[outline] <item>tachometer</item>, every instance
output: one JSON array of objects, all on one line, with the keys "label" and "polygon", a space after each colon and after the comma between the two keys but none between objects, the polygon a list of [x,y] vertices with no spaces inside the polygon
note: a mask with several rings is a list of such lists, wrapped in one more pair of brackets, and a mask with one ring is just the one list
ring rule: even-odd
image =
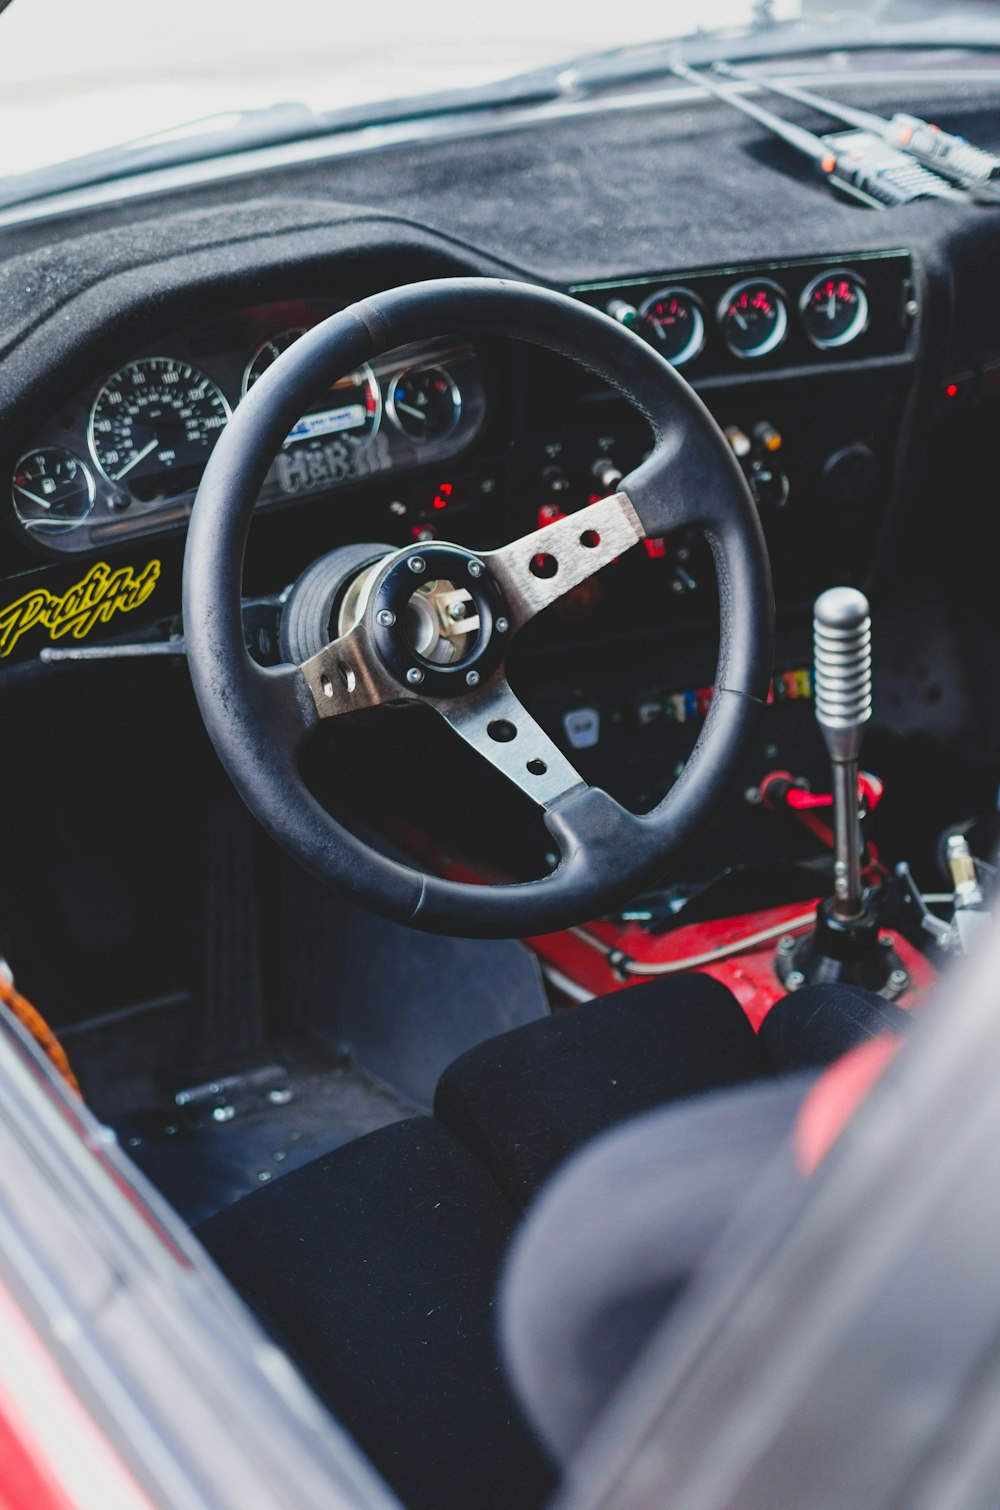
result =
[{"label": "tachometer", "polygon": [[95,498],[95,478],[86,464],[62,446],[46,446],[28,453],[17,462],[12,479],[13,502],[18,516],[27,529],[39,533],[56,534],[71,531],[83,523],[92,511]]},{"label": "tachometer", "polygon": [[732,353],[741,359],[757,359],[776,349],[785,339],[788,326],[788,312],[784,297],[777,285],[767,280],[755,279],[735,285],[724,296],[719,305],[718,318],[724,339]]},{"label": "tachometer", "polygon": [[90,417],[89,438],[93,458],[110,483],[120,484],[139,499],[147,500],[178,495],[196,486],[213,445],[230,417],[230,407],[221,390],[211,379],[191,366],[168,357],[155,356],[134,361],[113,374],[98,394]]},{"label": "tachometer", "polygon": [[705,322],[700,303],[689,290],[680,287],[661,290],[643,302],[638,311],[639,329],[672,365],[679,367],[693,360],[703,348],[705,339]]},{"label": "tachometer", "polygon": [[412,440],[419,443],[442,438],[453,430],[461,415],[462,402],[460,390],[446,369],[438,365],[405,369],[390,382],[387,397],[387,410],[397,426]]},{"label": "tachometer", "polygon": [[808,284],[800,299],[800,312],[809,339],[820,349],[833,349],[848,345],[860,336],[867,327],[869,315],[869,303],[864,285],[858,276],[848,271],[832,270],[821,274]]},{"label": "tachometer", "polygon": [[265,340],[256,350],[245,368],[242,383],[242,392],[244,396],[268,367],[305,332],[306,327],[295,327],[276,333]]},{"label": "tachometer", "polygon": [[[285,446],[333,435],[344,435],[355,441],[366,441],[377,431],[382,411],[381,389],[371,367],[366,362],[354,372],[342,378],[300,418],[285,441]],[[293,328],[273,334],[254,352],[244,372],[243,390],[244,396],[267,368],[305,332],[302,328]]]}]

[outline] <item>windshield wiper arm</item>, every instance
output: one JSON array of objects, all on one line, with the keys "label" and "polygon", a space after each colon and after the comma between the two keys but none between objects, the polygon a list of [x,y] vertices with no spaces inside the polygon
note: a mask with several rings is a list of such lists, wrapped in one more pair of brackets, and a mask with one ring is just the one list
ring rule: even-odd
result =
[{"label": "windshield wiper arm", "polygon": [[898,112],[888,119],[874,113],[837,102],[782,80],[772,80],[750,70],[719,61],[713,68],[724,77],[747,81],[764,90],[821,112],[852,127],[872,133],[963,188],[980,191],[986,188],[990,203],[996,192],[989,189],[990,181],[1000,176],[1000,158],[918,117]]},{"label": "windshield wiper arm", "polygon": [[847,52],[884,52],[935,49],[993,51],[1000,49],[1000,24],[993,18],[948,16],[938,21],[884,23],[870,16],[854,14],[821,23],[794,19],[741,28],[700,31],[684,37],[665,38],[641,46],[629,45],[582,55],[563,64],[557,72],[567,91],[589,92],[655,80],[671,73],[679,48],[686,63],[700,68],[724,59],[746,64]]},{"label": "windshield wiper arm", "polygon": [[741,92],[676,60],[671,66],[671,72],[697,85],[765,127],[771,134],[783,140],[811,162],[819,176],[837,192],[871,208],[883,208],[927,198],[960,199],[959,191],[881,138],[862,131],[818,136],[746,98]]}]

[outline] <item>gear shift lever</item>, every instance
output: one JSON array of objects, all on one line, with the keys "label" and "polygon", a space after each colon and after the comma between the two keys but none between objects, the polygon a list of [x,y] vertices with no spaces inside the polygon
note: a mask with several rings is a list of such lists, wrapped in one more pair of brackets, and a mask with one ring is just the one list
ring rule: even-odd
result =
[{"label": "gear shift lever", "polygon": [[778,952],[777,972],[789,991],[811,982],[842,982],[862,985],[888,996],[899,995],[910,982],[893,947],[880,943],[876,898],[863,892],[861,869],[862,848],[858,791],[858,763],[863,732],[872,712],[871,627],[868,599],[860,592],[847,586],[824,591],[814,605],[814,707],[833,767],[834,895],[818,905],[815,928],[790,949]]},{"label": "gear shift lever", "polygon": [[858,806],[858,762],[864,727],[871,716],[871,624],[868,601],[862,593],[847,586],[824,591],[814,605],[814,694],[816,714],[833,766],[834,870],[833,915],[846,922],[861,918],[863,911],[861,884],[861,839]]}]

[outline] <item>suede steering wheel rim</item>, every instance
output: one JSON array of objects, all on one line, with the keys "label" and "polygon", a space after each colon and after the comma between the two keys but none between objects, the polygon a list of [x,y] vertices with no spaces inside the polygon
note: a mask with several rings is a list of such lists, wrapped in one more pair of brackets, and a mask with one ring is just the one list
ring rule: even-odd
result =
[{"label": "suede steering wheel rim", "polygon": [[[429,931],[479,937],[526,936],[561,929],[607,911],[662,876],[671,858],[712,814],[731,785],[769,686],[773,634],[773,600],[766,546],[746,480],[714,420],[691,389],[651,347],[600,312],[553,291],[505,280],[454,278],[403,286],[350,306],[305,333],[267,370],[238,406],[209,459],[192,513],[184,563],[183,613],[189,666],[199,707],[218,756],[247,805],[274,839],[315,877],[386,917]],[[314,394],[375,355],[442,334],[517,338],[573,359],[615,388],[643,414],[653,430],[654,449],[611,496],[494,552],[476,552],[438,542],[395,550],[372,573],[360,618],[351,630],[300,666],[259,667],[245,646],[241,607],[243,558],[254,505],[273,457]],[[714,695],[702,731],[682,774],[659,805],[648,814],[632,815],[605,792],[587,785],[513,695],[503,674],[503,649],[534,614],[646,537],[662,536],[681,526],[701,530],[711,545],[719,589],[720,636]],[[299,773],[298,751],[319,720],[385,701],[425,701],[540,806],[560,859],[549,875],[530,881],[483,887],[446,880],[384,856],[337,822],[312,796]],[[401,608],[426,576],[458,581],[475,610],[476,640],[457,665],[442,668],[418,656],[400,632]],[[534,576],[531,563],[543,552],[555,566],[552,576]]]}]

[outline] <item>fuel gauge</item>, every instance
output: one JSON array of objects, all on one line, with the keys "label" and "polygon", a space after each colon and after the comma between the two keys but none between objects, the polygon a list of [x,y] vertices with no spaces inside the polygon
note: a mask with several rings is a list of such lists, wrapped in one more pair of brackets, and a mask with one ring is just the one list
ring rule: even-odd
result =
[{"label": "fuel gauge", "polygon": [[32,532],[53,534],[71,531],[83,523],[92,511],[95,498],[95,484],[93,474],[84,462],[62,446],[46,446],[25,454],[16,464],[12,480],[12,494],[15,509],[23,525]]},{"label": "fuel gauge", "polygon": [[741,359],[757,359],[773,351],[784,341],[788,327],[788,313],[784,295],[777,285],[767,280],[755,279],[735,285],[724,296],[719,305],[718,318],[722,333],[731,352]]}]

